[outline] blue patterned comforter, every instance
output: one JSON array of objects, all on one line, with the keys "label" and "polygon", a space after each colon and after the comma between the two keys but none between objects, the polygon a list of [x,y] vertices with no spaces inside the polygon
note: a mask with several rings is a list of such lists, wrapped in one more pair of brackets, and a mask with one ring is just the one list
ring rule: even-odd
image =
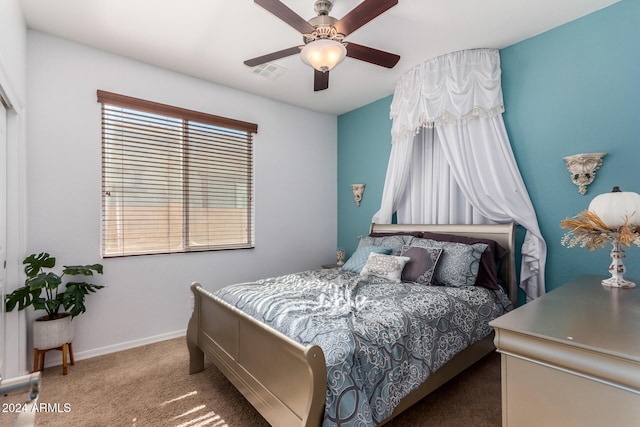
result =
[{"label": "blue patterned comforter", "polygon": [[436,370],[463,349],[491,333],[488,323],[512,306],[505,293],[474,286],[456,287],[427,286],[410,283],[392,283],[372,277],[366,278],[334,268],[302,272],[248,283],[228,286],[214,293],[223,300],[302,344],[314,343],[322,348],[326,361],[328,382],[323,426],[373,426],[388,417],[401,399],[416,388]]}]

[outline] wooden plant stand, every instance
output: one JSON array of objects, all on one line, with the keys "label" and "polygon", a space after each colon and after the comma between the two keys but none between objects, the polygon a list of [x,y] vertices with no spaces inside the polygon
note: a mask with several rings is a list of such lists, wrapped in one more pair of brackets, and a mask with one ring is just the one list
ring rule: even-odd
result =
[{"label": "wooden plant stand", "polygon": [[74,365],[74,358],[73,354],[72,343],[71,343],[66,343],[59,347],[47,349],[40,349],[34,348],[34,359],[33,372],[41,371],[44,369],[45,357],[46,352],[53,350],[58,350],[62,351],[62,357],[63,375],[68,375],[67,362],[67,352],[69,356],[69,361],[71,365]]}]

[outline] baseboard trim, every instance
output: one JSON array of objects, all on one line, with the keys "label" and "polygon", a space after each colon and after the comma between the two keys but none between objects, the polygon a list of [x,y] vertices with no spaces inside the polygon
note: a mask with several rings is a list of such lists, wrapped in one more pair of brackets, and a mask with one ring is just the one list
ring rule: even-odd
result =
[{"label": "baseboard trim", "polygon": [[[74,352],[74,360],[76,361],[113,353],[130,349],[167,340],[186,336],[186,329],[184,329],[134,340],[84,351],[78,352]],[[45,368],[49,367],[62,365],[62,357],[61,352],[48,352],[45,361]]]}]

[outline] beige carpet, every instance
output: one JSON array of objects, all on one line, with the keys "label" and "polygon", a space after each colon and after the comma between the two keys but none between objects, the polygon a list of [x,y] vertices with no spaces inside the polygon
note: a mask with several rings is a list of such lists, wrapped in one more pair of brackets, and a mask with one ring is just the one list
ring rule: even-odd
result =
[{"label": "beige carpet", "polygon": [[[61,366],[44,369],[40,401],[59,411],[39,413],[36,418],[36,426],[181,426],[185,427],[206,426],[264,426],[268,425],[213,365],[207,364],[205,371],[192,375],[188,375],[188,354],[184,337],[99,357],[79,361],[69,368],[69,375],[63,376]],[[395,427],[436,426],[492,427],[501,425],[500,386],[500,359],[498,354],[491,354],[388,424]],[[2,414],[2,425],[11,425],[6,413]]]}]

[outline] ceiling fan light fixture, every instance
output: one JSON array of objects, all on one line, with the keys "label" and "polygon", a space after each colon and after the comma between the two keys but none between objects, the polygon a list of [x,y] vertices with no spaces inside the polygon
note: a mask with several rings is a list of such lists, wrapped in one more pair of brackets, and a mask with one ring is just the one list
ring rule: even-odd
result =
[{"label": "ceiling fan light fixture", "polygon": [[336,40],[326,39],[318,39],[307,44],[301,49],[301,57],[304,62],[319,71],[324,72],[330,71],[338,64],[343,61],[346,56],[347,52],[346,48],[343,43]]}]

